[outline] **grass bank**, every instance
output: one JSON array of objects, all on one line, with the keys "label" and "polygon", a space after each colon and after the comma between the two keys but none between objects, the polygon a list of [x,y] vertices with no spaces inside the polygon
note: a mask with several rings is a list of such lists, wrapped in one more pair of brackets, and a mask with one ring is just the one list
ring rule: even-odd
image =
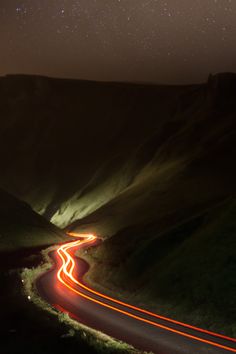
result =
[{"label": "grass bank", "polygon": [[[236,309],[235,301],[236,295],[236,282],[235,278],[236,270],[236,202],[231,200],[222,205],[177,226],[160,235],[156,234],[152,229],[140,230],[134,229],[124,230],[95,249],[91,248],[87,253],[80,251],[80,256],[90,263],[90,270],[86,277],[86,281],[101,291],[155,312],[184,322],[231,336],[236,337],[236,325],[235,321]],[[145,242],[133,244],[138,232],[142,232]],[[128,247],[132,252],[121,252],[122,247],[121,243],[125,239]],[[148,232],[153,233],[151,238]]]},{"label": "grass bank", "polygon": [[52,264],[49,255],[49,253],[55,248],[51,247],[42,251],[44,262],[38,266],[30,269],[25,267],[21,272],[21,276],[25,297],[29,299],[34,304],[39,308],[46,312],[51,316],[58,319],[59,322],[66,326],[67,332],[64,336],[75,339],[77,341],[81,341],[97,353],[118,354],[135,354],[142,353],[129,345],[120,341],[114,339],[98,331],[92,329],[70,318],[68,314],[62,313],[51,306],[42,299],[38,294],[35,286],[35,282],[38,276],[50,269]]}]

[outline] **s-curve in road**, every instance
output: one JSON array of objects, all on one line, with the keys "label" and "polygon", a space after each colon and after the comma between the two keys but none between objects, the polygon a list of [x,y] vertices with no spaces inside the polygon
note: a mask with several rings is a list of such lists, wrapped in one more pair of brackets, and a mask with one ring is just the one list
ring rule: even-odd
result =
[{"label": "s-curve in road", "polygon": [[83,281],[83,275],[88,271],[88,264],[75,256],[76,250],[96,244],[99,241],[95,235],[69,233],[70,236],[76,237],[75,240],[59,246],[57,250],[50,255],[54,261],[55,265],[51,270],[39,277],[36,283],[40,295],[53,306],[68,314],[82,323],[116,338],[131,344],[135,347],[142,350],[149,351],[159,354],[217,354],[236,353],[236,339],[212,332],[170,319],[115,299],[99,292],[86,285]]}]

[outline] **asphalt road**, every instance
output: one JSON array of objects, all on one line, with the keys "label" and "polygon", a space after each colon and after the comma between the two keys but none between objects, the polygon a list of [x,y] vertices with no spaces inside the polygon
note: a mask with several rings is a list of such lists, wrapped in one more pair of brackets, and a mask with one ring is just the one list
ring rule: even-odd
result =
[{"label": "asphalt road", "polygon": [[86,247],[97,242],[96,237],[87,234],[86,236],[57,248],[59,249],[51,254],[54,262],[52,269],[38,278],[36,284],[38,290],[40,294],[45,300],[56,308],[68,314],[82,323],[88,326],[103,332],[113,337],[124,341],[139,349],[160,354],[222,354],[236,352],[236,339],[225,337],[183,324],[157,315],[113,299],[90,288],[83,281],[83,277],[89,268],[86,262],[76,257],[74,253],[80,247]]}]

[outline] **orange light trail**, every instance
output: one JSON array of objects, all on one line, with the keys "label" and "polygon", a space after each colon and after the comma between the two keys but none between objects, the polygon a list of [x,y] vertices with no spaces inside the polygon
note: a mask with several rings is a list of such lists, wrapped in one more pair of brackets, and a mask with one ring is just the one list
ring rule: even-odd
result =
[{"label": "orange light trail", "polygon": [[[68,251],[74,248],[83,247],[91,245],[97,241],[97,237],[91,234],[86,234],[68,233],[69,236],[80,238],[78,240],[72,241],[61,246],[56,250],[63,263],[57,273],[57,280],[73,292],[90,301],[135,319],[179,335],[226,350],[232,352],[236,353],[236,349],[187,333],[155,322],[121,309],[114,306],[117,304],[122,306],[150,316],[157,319],[163,320],[167,322],[202,333],[210,335],[217,338],[227,340],[236,343],[236,339],[206,330],[165,317],[126,303],[99,292],[87,286],[76,279],[73,274],[75,267],[75,261]],[[87,295],[70,285],[70,281],[74,284],[89,292],[91,296]],[[103,299],[109,300],[113,303],[112,305],[105,303],[92,297],[93,294]]]}]

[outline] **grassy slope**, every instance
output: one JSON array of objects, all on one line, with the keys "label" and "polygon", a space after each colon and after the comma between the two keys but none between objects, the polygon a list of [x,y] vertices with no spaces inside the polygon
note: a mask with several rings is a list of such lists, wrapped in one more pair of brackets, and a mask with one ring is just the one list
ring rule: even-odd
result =
[{"label": "grassy slope", "polygon": [[33,211],[30,206],[23,202],[16,199],[16,198],[2,190],[0,190],[0,241],[1,239],[0,248],[0,252],[8,252],[35,247],[42,247],[54,243],[61,242],[65,237],[63,233],[53,225]]},{"label": "grassy slope", "polygon": [[[236,241],[235,237],[236,227],[235,217],[236,213],[236,201],[228,201],[181,224],[171,227],[168,231],[161,233],[156,232],[156,226],[152,224],[145,227],[131,227],[119,232],[104,243],[95,253],[91,250],[88,255],[95,265],[89,275],[90,282],[94,284],[101,284],[106,288],[117,294],[122,293],[121,288],[124,292],[126,300],[140,304],[164,315],[235,336],[236,332],[235,321],[235,308],[236,285],[235,279],[236,265]],[[122,244],[125,243],[124,250]]]}]

